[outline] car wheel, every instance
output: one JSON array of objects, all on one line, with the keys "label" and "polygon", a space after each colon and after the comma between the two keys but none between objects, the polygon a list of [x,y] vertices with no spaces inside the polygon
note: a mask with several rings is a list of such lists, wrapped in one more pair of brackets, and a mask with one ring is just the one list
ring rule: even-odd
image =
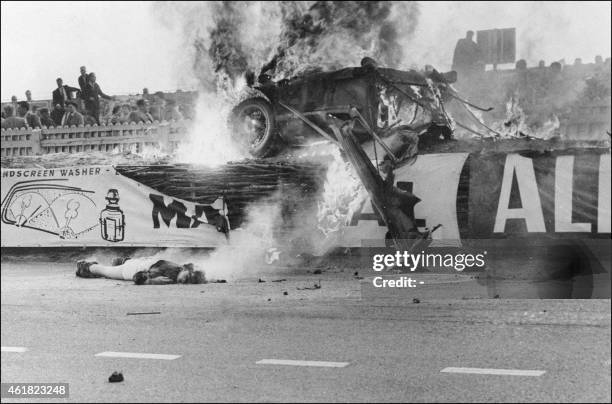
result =
[{"label": "car wheel", "polygon": [[232,110],[231,123],[232,135],[237,142],[250,154],[254,157],[265,157],[274,153],[277,140],[277,130],[272,107],[269,102],[261,98],[252,98],[242,102]]}]

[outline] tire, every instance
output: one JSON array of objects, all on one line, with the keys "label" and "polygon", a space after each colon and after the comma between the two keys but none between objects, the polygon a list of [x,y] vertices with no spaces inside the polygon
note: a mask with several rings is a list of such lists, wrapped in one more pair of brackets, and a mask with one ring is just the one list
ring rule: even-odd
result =
[{"label": "tire", "polygon": [[237,105],[232,111],[230,122],[233,137],[252,157],[261,158],[269,156],[275,153],[278,139],[276,123],[272,107],[269,102],[261,98],[252,98],[244,101]]}]

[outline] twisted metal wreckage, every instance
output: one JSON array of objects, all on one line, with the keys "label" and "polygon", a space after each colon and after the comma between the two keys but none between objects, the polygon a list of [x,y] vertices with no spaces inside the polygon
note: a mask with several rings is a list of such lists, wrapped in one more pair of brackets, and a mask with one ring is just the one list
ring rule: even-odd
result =
[{"label": "twisted metal wreckage", "polygon": [[424,73],[412,70],[404,71],[378,67],[375,61],[364,57],[360,67],[344,69],[332,72],[318,72],[276,82],[263,70],[255,83],[254,75],[246,76],[249,87],[245,97],[233,110],[232,121],[234,137],[255,157],[264,157],[275,154],[280,144],[302,143],[313,135],[321,137],[337,145],[354,168],[370,196],[374,208],[387,227],[387,242],[399,249],[408,250],[414,248],[430,237],[440,224],[421,233],[416,227],[413,207],[420,199],[410,192],[400,189],[394,185],[394,170],[399,166],[415,160],[419,146],[451,140],[456,124],[471,132],[478,133],[465,125],[455,122],[446,111],[444,104],[450,98],[456,99],[476,121],[490,132],[496,133],[473,114],[469,107],[485,111],[492,110],[478,107],[461,98],[450,84],[456,81],[456,72],[442,74],[431,68]]}]

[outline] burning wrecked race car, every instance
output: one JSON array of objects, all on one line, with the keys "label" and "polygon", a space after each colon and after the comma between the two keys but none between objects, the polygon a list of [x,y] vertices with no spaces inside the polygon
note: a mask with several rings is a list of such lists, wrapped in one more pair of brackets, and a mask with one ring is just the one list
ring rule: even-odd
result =
[{"label": "burning wrecked race car", "polygon": [[248,88],[241,101],[232,111],[230,122],[233,136],[253,157],[270,157],[283,147],[304,144],[319,136],[337,142],[331,124],[338,121],[347,122],[357,119],[352,132],[367,149],[366,143],[373,141],[372,135],[384,140],[384,147],[388,155],[392,151],[395,158],[401,160],[415,154],[418,142],[432,142],[451,139],[453,131],[453,122],[444,109],[444,103],[452,92],[450,84],[456,80],[456,72],[442,74],[431,68],[424,73],[413,70],[405,71],[378,67],[375,61],[364,57],[360,67],[352,67],[330,72],[316,72],[274,82],[264,69],[255,82],[254,74],[247,78]]},{"label": "burning wrecked race car", "polygon": [[233,136],[255,157],[265,157],[275,154],[281,145],[305,143],[315,135],[338,145],[346,158],[351,163],[371,197],[374,208],[388,228],[387,239],[398,247],[404,249],[413,248],[416,244],[405,240],[426,239],[435,228],[426,233],[420,233],[415,224],[413,206],[420,200],[410,192],[398,189],[395,185],[393,170],[400,164],[416,156],[419,144],[451,140],[454,124],[444,108],[445,99],[455,94],[450,84],[456,80],[456,72],[442,74],[431,68],[423,73],[415,71],[402,71],[379,67],[371,58],[363,58],[361,66],[330,72],[318,72],[276,82],[272,81],[264,68],[256,83],[253,76],[247,79],[249,86],[246,98],[233,109],[231,120]]}]

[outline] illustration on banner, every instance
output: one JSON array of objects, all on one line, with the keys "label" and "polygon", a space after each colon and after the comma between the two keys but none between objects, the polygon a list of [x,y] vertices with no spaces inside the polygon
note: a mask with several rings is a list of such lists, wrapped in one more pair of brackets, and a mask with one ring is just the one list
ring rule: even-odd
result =
[{"label": "illustration on banner", "polygon": [[101,226],[101,235],[104,240],[113,242],[122,241],[124,237],[124,215],[118,205],[119,197],[118,189],[110,189],[106,197],[107,203],[106,207],[100,212],[94,199],[94,191],[67,185],[64,179],[44,180],[21,181],[13,185],[2,202],[1,209],[1,219],[3,223],[21,228],[27,228],[55,235],[62,239],[77,239]]},{"label": "illustration on banner", "polygon": [[109,189],[106,198],[107,204],[105,209],[101,211],[100,215],[101,237],[105,240],[112,242],[118,242],[124,239],[125,220],[123,211],[120,208],[118,204],[119,200],[119,194],[117,189]]}]

